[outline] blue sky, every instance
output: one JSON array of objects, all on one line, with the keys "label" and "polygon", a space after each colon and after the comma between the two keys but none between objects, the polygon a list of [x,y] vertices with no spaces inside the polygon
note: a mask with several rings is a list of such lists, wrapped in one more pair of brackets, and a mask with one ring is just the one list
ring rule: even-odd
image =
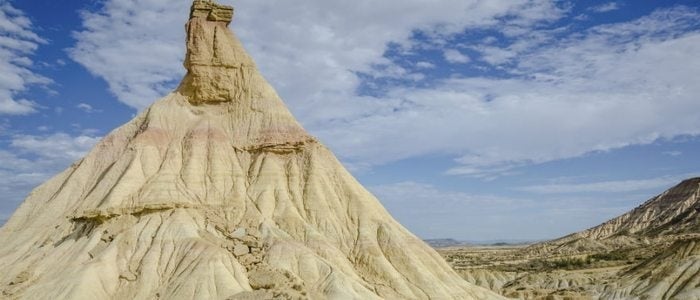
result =
[{"label": "blue sky", "polygon": [[[232,26],[265,75],[305,127],[329,146],[358,179],[375,194],[398,220],[421,237],[472,240],[530,240],[552,238],[592,226],[630,209],[685,178],[700,176],[700,85],[696,84],[700,74],[700,4],[696,1],[647,1],[449,0],[323,1],[285,2],[261,0],[221,1],[237,8]],[[36,0],[14,1],[0,0],[0,196],[0,222],[6,219],[32,188],[83,156],[97,140],[176,87],[183,74],[184,31],[189,1],[144,0],[62,1]]]}]

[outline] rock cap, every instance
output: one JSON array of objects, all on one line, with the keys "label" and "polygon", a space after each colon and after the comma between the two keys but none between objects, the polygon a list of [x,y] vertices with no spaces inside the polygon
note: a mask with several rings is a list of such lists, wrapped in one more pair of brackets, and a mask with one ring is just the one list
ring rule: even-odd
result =
[{"label": "rock cap", "polygon": [[190,19],[195,18],[204,18],[208,21],[221,22],[226,22],[227,26],[232,20],[234,11],[233,7],[225,5],[221,5],[214,2],[210,0],[194,0],[191,8]]}]

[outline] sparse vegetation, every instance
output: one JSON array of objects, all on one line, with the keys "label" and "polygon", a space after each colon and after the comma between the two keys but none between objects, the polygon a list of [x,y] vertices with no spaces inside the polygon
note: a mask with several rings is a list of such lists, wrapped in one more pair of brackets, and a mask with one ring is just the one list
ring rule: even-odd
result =
[{"label": "sparse vegetation", "polygon": [[550,261],[549,260],[548,265],[555,269],[564,269],[568,270],[579,269],[589,266],[592,262],[591,257],[587,257],[583,258],[579,257],[578,258],[567,258]]},{"label": "sparse vegetation", "polygon": [[601,261],[620,261],[628,259],[628,257],[627,253],[620,251],[611,251],[613,252],[603,253],[599,253],[591,255],[590,258]]}]

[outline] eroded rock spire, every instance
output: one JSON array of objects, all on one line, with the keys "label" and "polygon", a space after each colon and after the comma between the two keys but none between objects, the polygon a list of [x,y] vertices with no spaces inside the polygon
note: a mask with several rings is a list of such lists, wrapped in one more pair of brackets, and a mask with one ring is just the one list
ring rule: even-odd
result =
[{"label": "eroded rock spire", "polygon": [[233,15],[232,8],[201,0],[194,2],[187,28],[187,73],[178,90],[156,102],[131,121],[107,135],[92,151],[65,171],[35,189],[0,230],[0,299],[145,299],[451,299],[501,299],[497,295],[463,281],[437,253],[393,219],[374,196],[361,186],[330,151],[305,131],[260,73],[228,27]]},{"label": "eroded rock spire", "polygon": [[256,71],[253,61],[244,50],[240,42],[227,27],[233,19],[234,7],[218,4],[212,1],[202,0],[197,0],[192,3],[190,18],[186,26],[187,34],[187,52],[184,65],[188,72],[181,84],[178,91],[185,95],[192,104],[219,103],[247,99],[257,94],[269,92],[266,84],[260,84],[250,81]]}]

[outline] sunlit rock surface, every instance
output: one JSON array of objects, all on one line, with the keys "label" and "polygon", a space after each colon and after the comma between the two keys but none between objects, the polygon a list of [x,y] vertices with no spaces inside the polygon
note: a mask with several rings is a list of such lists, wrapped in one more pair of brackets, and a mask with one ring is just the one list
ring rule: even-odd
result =
[{"label": "sunlit rock surface", "polygon": [[262,76],[228,27],[234,10],[208,1],[195,1],[187,29],[187,74],[178,89],[152,105],[134,119],[106,136],[88,155],[33,191],[0,231],[0,298],[7,299],[480,299],[501,298],[496,294],[463,281],[434,250],[397,223],[371,194],[348,173],[329,150],[305,132]]}]

